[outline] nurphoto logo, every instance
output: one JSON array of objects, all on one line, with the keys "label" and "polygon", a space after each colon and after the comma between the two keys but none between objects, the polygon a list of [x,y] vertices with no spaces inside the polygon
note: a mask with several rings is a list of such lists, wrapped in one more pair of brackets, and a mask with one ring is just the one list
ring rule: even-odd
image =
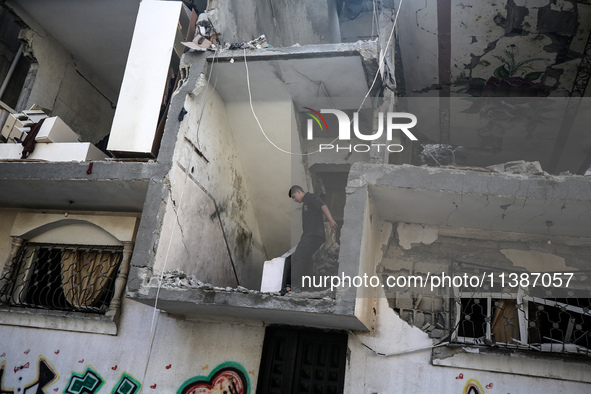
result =
[{"label": "nurphoto logo", "polygon": [[[399,130],[412,141],[418,140],[409,129],[413,127],[417,124],[417,120],[416,116],[410,113],[402,112],[389,112],[385,114],[380,112],[378,118],[378,129],[372,134],[363,134],[359,129],[359,113],[354,111],[352,123],[347,114],[341,110],[331,109],[321,109],[318,111],[308,107],[304,107],[311,118],[307,120],[307,140],[313,140],[314,134],[314,120],[322,132],[328,132],[328,126],[326,121],[322,114],[331,114],[337,116],[338,126],[338,141],[351,141],[351,124],[353,127],[353,133],[356,138],[363,141],[375,141],[382,137],[385,129],[386,135],[386,140],[391,143],[394,130]],[[367,152],[372,149],[376,149],[379,153],[382,148],[390,152],[400,152],[404,149],[402,145],[397,143],[392,144],[388,143],[369,143],[363,144],[335,145],[334,142],[327,144],[319,144],[319,152],[333,150],[337,152],[341,151],[356,152]],[[404,123],[399,123],[400,119],[410,120],[410,122]]]}]

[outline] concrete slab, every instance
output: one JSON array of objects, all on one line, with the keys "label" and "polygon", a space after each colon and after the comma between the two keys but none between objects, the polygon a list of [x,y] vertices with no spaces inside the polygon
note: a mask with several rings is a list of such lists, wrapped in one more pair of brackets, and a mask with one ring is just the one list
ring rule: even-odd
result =
[{"label": "concrete slab", "polygon": [[[183,289],[162,287],[159,294],[157,307],[171,314],[184,316],[187,320],[199,320],[232,321],[241,320],[260,321],[271,324],[286,324],[296,326],[300,326],[345,329],[364,331],[369,331],[356,317],[350,304],[345,304],[333,299],[311,299],[284,297],[267,293],[247,294],[236,292],[196,289]],[[153,286],[144,288],[139,292],[133,294],[133,299],[147,305],[153,306],[158,288]]]},{"label": "concrete slab", "polygon": [[305,106],[319,108],[333,108],[328,98],[341,109],[358,109],[367,91],[374,76],[378,53],[377,42],[368,41],[359,43],[298,46],[283,48],[270,48],[253,51],[245,50],[222,50],[214,57],[209,58],[209,62],[214,62],[211,79],[217,82],[216,87],[224,101],[249,101],[248,90],[246,79],[245,56],[249,69],[251,89],[253,101],[271,101],[288,98],[292,100],[299,111]]},{"label": "concrete slab", "polygon": [[526,175],[476,171],[440,167],[386,166],[356,163],[352,168],[348,186],[368,185],[369,193],[383,220],[395,222],[420,223],[446,227],[465,228],[547,235],[556,235],[576,237],[591,237],[591,229],[588,225],[591,215],[589,200],[591,185],[586,177],[578,176]]}]

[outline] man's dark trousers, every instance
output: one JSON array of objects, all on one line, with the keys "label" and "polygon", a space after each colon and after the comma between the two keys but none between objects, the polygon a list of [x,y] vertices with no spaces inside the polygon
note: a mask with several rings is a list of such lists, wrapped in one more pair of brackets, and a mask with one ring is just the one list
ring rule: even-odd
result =
[{"label": "man's dark trousers", "polygon": [[[302,284],[302,276],[313,276],[313,263],[312,256],[326,240],[322,237],[315,235],[303,234],[293,254],[289,257],[286,263],[284,275],[284,282],[287,281],[287,283],[292,285],[292,288],[297,288],[305,290],[314,290],[310,287],[303,288]],[[309,284],[307,280],[305,284]]]}]

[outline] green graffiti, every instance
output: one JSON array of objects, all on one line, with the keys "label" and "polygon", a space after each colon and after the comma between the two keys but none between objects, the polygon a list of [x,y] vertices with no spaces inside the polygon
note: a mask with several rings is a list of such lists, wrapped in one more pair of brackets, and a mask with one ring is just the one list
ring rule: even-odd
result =
[{"label": "green graffiti", "polygon": [[130,375],[124,372],[121,377],[111,392],[111,394],[134,394],[138,393],[141,386],[141,383],[135,379]]},{"label": "green graffiti", "polygon": [[104,379],[101,378],[95,370],[88,366],[85,371],[84,374],[80,374],[73,372],[69,381],[66,387],[63,392],[65,394],[93,394],[99,391],[100,389],[105,383]]}]

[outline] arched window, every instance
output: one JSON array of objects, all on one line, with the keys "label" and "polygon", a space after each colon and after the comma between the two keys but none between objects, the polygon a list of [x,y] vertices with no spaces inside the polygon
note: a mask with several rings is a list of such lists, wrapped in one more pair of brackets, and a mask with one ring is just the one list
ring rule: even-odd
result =
[{"label": "arched window", "polygon": [[[70,312],[83,312],[87,318],[91,314],[114,323],[118,319],[121,301],[128,273],[137,218],[128,216],[84,215],[73,214],[68,216],[53,214],[18,213],[11,232],[13,238],[12,251],[0,276],[0,305],[9,307],[14,311],[25,311],[30,308],[51,310],[55,316],[71,316]],[[98,331],[110,334],[116,333],[116,327],[111,325]]]}]

